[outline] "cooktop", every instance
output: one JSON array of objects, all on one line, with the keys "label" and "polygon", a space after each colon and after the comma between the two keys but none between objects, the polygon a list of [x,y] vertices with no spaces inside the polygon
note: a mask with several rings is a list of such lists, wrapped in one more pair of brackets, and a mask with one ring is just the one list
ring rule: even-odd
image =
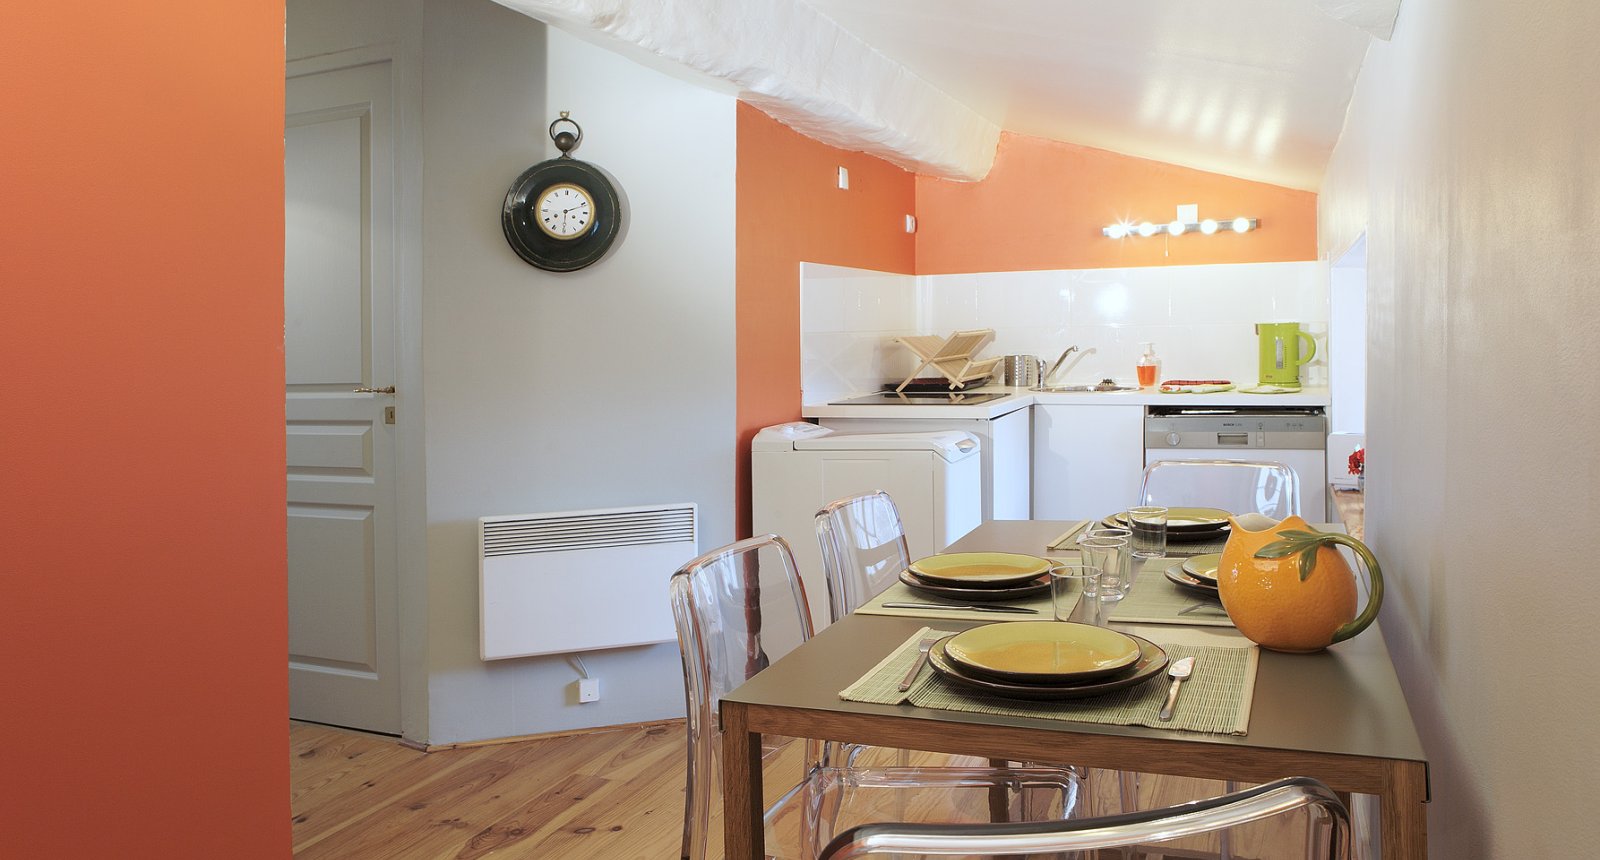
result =
[{"label": "cooktop", "polygon": [[959,391],[903,392],[886,391],[833,402],[828,405],[971,405],[984,403],[1005,397],[1006,392],[965,392]]}]

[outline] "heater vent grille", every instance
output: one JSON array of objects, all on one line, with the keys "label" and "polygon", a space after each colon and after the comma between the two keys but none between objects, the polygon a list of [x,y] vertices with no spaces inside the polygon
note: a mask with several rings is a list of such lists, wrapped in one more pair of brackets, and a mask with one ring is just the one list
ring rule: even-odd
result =
[{"label": "heater vent grille", "polygon": [[577,512],[519,517],[489,518],[483,519],[483,550],[485,557],[619,547],[696,541],[694,505],[609,511]]}]

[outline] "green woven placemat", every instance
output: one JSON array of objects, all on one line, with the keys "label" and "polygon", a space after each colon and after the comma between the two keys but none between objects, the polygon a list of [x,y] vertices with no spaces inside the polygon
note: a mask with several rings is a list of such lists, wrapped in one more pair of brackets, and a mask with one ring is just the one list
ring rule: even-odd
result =
[{"label": "green woven placemat", "polygon": [[1178,624],[1226,627],[1234,626],[1219,602],[1173,584],[1165,575],[1165,570],[1179,561],[1171,558],[1159,558],[1146,561],[1127,596],[1111,606],[1109,620],[1115,623],[1145,623]]},{"label": "green woven placemat", "polygon": [[1157,641],[1174,661],[1187,656],[1197,657],[1194,674],[1184,684],[1171,722],[1157,720],[1169,683],[1164,674],[1145,683],[1098,697],[1054,702],[1023,701],[981,694],[948,682],[930,668],[923,669],[909,691],[902,693],[896,687],[916,658],[918,642],[925,636],[944,636],[954,632],[923,628],[857,681],[839,693],[843,700],[882,704],[908,703],[934,709],[1116,725],[1135,725],[1209,733],[1246,735],[1259,651],[1252,645],[1200,645],[1204,632],[1173,630],[1174,637],[1188,642]]},{"label": "green woven placemat", "polygon": [[1166,550],[1167,556],[1177,556],[1186,557],[1216,553],[1222,553],[1227,541],[1226,537],[1215,541],[1189,543],[1172,541],[1169,534]]}]

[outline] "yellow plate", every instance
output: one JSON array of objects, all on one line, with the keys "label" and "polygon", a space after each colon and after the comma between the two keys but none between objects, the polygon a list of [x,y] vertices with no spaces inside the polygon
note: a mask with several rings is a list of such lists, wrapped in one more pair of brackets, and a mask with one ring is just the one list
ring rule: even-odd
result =
[{"label": "yellow plate", "polygon": [[[1169,507],[1167,527],[1169,531],[1175,530],[1194,531],[1207,531],[1226,526],[1231,513],[1221,509],[1200,507]],[[1118,512],[1107,518],[1115,520],[1120,527],[1126,527],[1126,512]]]},{"label": "yellow plate", "polygon": [[958,584],[968,586],[1000,586],[1025,583],[1049,571],[1050,562],[1042,558],[1019,554],[995,552],[974,552],[941,554],[916,560],[908,568],[917,577],[935,584]]},{"label": "yellow plate", "polygon": [[1183,570],[1196,578],[1215,584],[1217,580],[1217,571],[1220,564],[1221,553],[1215,553],[1196,556],[1186,559],[1182,564]]},{"label": "yellow plate", "polygon": [[1140,658],[1140,647],[1132,638],[1117,631],[1086,624],[1050,621],[1028,621],[990,624],[959,633],[948,641],[946,651],[952,660],[979,673],[1000,678],[1037,681],[1056,681],[1097,677],[1115,673],[1131,666]]}]

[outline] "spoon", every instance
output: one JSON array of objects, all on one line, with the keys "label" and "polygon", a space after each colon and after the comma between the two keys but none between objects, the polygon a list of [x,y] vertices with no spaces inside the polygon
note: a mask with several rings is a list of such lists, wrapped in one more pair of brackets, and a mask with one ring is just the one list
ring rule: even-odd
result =
[{"label": "spoon", "polygon": [[1165,702],[1158,716],[1159,721],[1170,721],[1182,681],[1188,678],[1192,675],[1195,657],[1185,657],[1172,664],[1168,671],[1168,676],[1173,679]]}]

